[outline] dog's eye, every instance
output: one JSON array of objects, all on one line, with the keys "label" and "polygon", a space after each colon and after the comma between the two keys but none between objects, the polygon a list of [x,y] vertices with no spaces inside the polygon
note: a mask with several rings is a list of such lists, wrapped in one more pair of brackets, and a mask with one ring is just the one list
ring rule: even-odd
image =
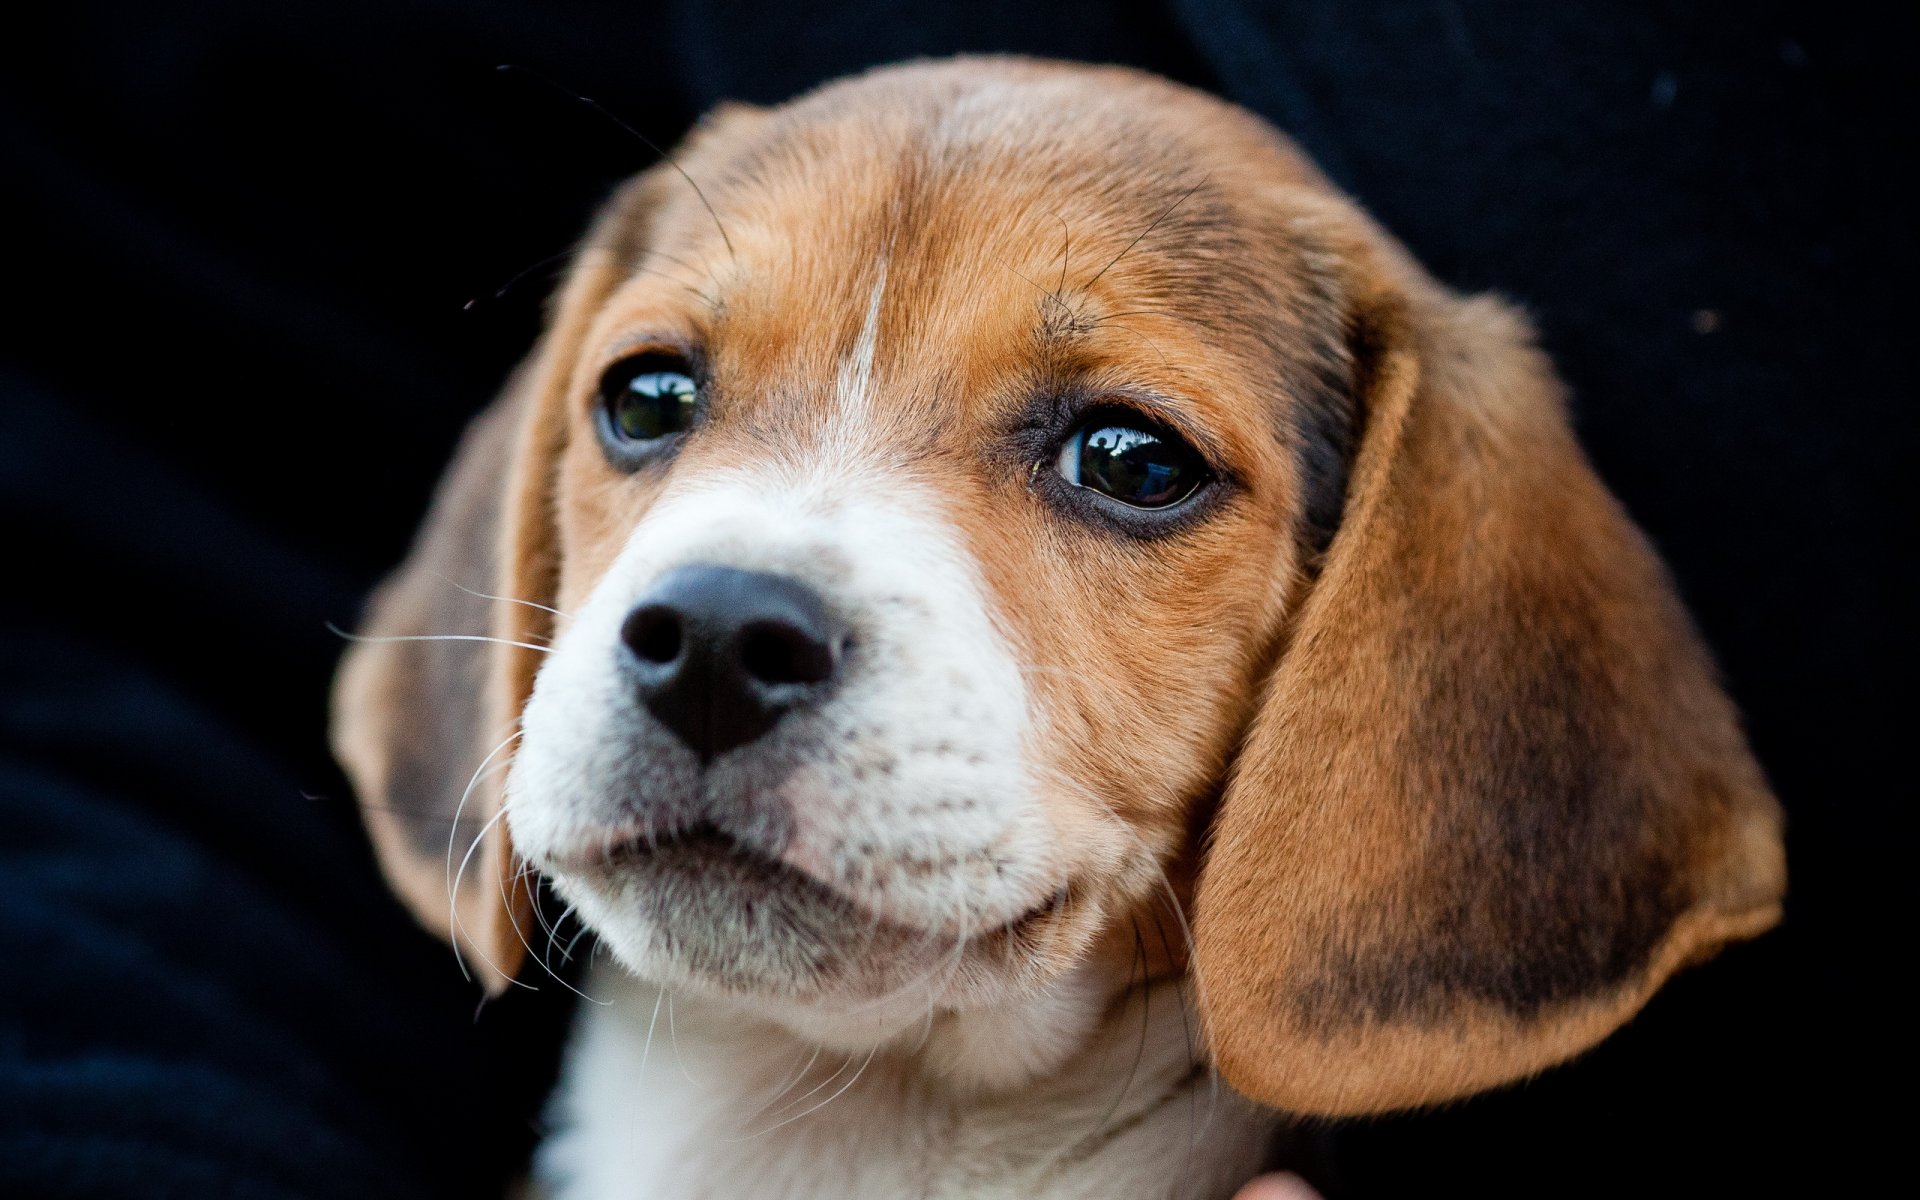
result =
[{"label": "dog's eye", "polygon": [[1055,468],[1069,484],[1099,492],[1133,508],[1154,509],[1167,508],[1189,497],[1208,477],[1208,468],[1197,451],[1173,434],[1107,414],[1081,424],[1062,446]]},{"label": "dog's eye", "polygon": [[644,443],[686,431],[693,423],[699,390],[688,363],[677,355],[649,352],[616,363],[603,374],[599,390],[606,434],[615,442]]}]

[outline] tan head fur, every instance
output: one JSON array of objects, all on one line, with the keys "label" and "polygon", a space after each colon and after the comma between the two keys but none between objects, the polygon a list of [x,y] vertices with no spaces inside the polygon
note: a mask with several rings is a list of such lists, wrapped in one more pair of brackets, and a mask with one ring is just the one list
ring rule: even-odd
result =
[{"label": "tan head fur", "polygon": [[[1160,955],[1164,971],[1191,970],[1210,1049],[1228,1082],[1255,1099],[1296,1112],[1357,1113],[1432,1102],[1500,1084],[1580,1052],[1632,1015],[1670,971],[1775,921],[1784,880],[1777,811],[1662,567],[1579,454],[1552,371],[1513,311],[1444,290],[1274,131],[1237,108],[1131,71],[964,59],[875,72],[770,111],[727,109],[698,130],[669,166],[625,187],[584,242],[545,339],[502,402],[475,425],[409,564],[374,602],[368,636],[485,635],[501,643],[367,642],[350,653],[336,696],[336,737],[397,888],[499,986],[519,968],[532,928],[520,855],[550,875],[629,968],[749,1004],[843,1044],[896,1032],[888,996],[930,976],[948,1010],[1036,1003],[1106,962],[1164,904],[1191,914],[1193,947]],[[783,575],[817,591],[851,632],[835,692],[710,765],[694,761],[631,702],[615,663],[623,618],[666,572],[706,561]],[[1191,498],[1145,517],[1090,500],[1056,469],[1064,437],[1092,412],[1129,412],[1196,447],[1212,474]],[[636,470],[611,464],[594,413],[603,373],[643,349],[698,365],[700,417],[669,449]],[[737,879],[634,864],[630,851],[713,828],[742,858]],[[743,887],[781,919],[757,924],[733,910]]]}]

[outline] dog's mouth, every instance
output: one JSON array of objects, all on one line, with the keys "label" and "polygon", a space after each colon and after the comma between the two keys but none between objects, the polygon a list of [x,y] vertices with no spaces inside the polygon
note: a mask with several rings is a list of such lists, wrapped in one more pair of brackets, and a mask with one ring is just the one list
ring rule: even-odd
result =
[{"label": "dog's mouth", "polygon": [[[904,936],[923,936],[929,931],[912,927],[872,910],[858,898],[747,843],[708,819],[670,830],[623,830],[591,843],[555,862],[562,874],[594,877],[610,883],[655,882],[662,890],[691,887],[748,908],[775,898],[845,915],[871,934],[888,931]],[[1017,941],[1067,912],[1071,901],[1071,890],[1065,886],[1010,920],[969,935],[971,942]]]},{"label": "dog's mouth", "polygon": [[682,828],[659,833],[649,831],[632,833],[612,840],[595,858],[594,864],[604,869],[617,869],[644,859],[668,863],[686,862],[689,867],[724,864],[734,869],[745,869],[771,877],[799,875],[794,869],[750,847],[711,821],[700,821]]}]

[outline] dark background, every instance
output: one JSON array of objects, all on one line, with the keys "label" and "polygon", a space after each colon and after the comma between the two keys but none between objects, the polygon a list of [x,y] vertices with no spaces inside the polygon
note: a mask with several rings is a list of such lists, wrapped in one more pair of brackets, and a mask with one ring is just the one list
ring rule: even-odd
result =
[{"label": "dark background", "polygon": [[1911,952],[1890,918],[1898,883],[1893,813],[1913,796],[1904,768],[1911,541],[1889,510],[1913,442],[1906,293],[1914,262],[1909,205],[1912,17],[1846,6],[1289,2],[843,4],[838,6],[315,0],[163,7],[70,1],[9,22],[0,50],[0,523],[0,1174],[0,1192],[24,1196],[481,1196],[518,1165],[530,1144],[567,1008],[557,987],[477,1009],[449,956],[383,893],[322,737],[328,674],[363,591],[398,558],[457,433],[531,341],[557,261],[500,285],[565,248],[610,186],[654,157],[616,127],[497,63],[524,63],[604,102],[664,145],[720,98],[773,102],[842,72],[918,54],[1001,49],[1140,64],[1244,102],[1285,127],[1444,280],[1526,303],[1577,397],[1581,434],[1603,474],[1664,551],[1720,660],[1791,820],[1792,895],[1784,927],[1677,980],[1628,1028],[1571,1068],[1440,1113],[1322,1127],[1313,1178],[1336,1195],[1847,1191],[1894,1134],[1878,1082],[1903,1072],[1907,997],[1882,970]]}]

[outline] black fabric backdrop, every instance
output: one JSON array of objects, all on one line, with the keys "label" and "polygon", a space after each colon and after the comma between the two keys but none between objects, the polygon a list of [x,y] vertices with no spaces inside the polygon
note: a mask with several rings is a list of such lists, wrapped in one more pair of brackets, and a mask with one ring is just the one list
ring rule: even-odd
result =
[{"label": "black fabric backdrop", "polygon": [[552,264],[493,299],[503,280],[565,248],[612,183],[652,159],[631,137],[497,63],[524,63],[597,98],[665,144],[717,99],[771,102],[848,70],[919,54],[1003,49],[1144,65],[1247,103],[1289,130],[1445,280],[1524,301],[1577,394],[1581,433],[1604,475],[1663,549],[1721,662],[1791,819],[1792,899],[1785,927],[1679,979],[1631,1026],[1575,1066],[1444,1112],[1323,1127],[1315,1180],[1337,1195],[1778,1192],[1810,1176],[1833,1188],[1871,1164],[1892,1125],[1867,1081],[1896,1072],[1907,1051],[1881,961],[1907,953],[1886,918],[1899,894],[1894,817],[1913,795],[1901,766],[1911,561],[1890,510],[1913,431],[1902,365],[1913,242],[1904,184],[1911,23],[1844,6],[1293,2],[843,4],[827,13],[787,3],[544,4],[497,0],[216,0],[180,10],[74,0],[8,20],[0,78],[5,320],[0,325],[0,831],[0,1193],[24,1196],[483,1196],[524,1161],[568,1009],[555,987],[486,1007],[382,890],[322,737],[328,673],[363,592],[398,557],[456,434],[531,341]]}]

